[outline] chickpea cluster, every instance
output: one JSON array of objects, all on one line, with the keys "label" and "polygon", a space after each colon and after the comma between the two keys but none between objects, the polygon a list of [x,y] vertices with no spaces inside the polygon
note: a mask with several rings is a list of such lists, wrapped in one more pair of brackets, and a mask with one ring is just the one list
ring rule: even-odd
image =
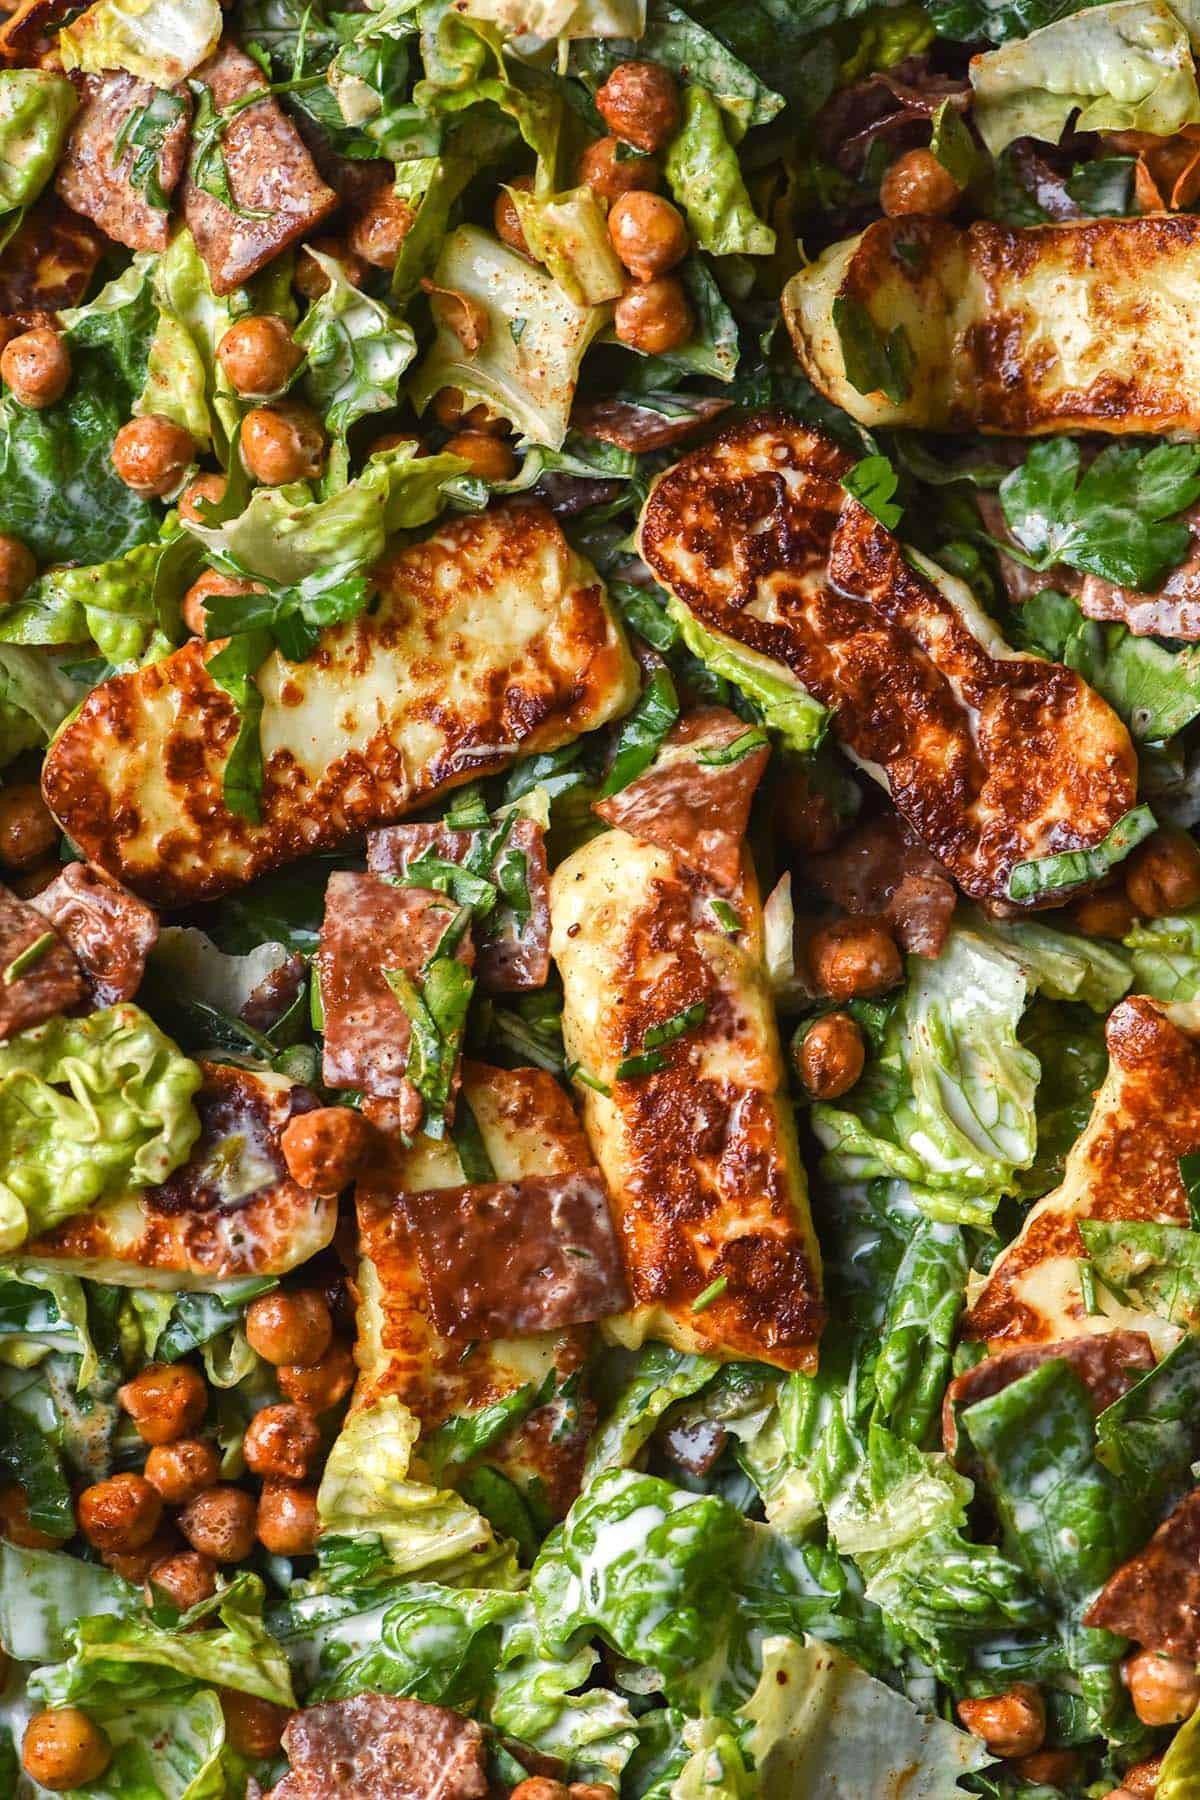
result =
[{"label": "chickpea cluster", "polygon": [[[335,1337],[331,1304],[316,1289],[293,1289],[263,1294],[247,1308],[245,1330],[252,1348],[273,1366],[283,1401],[261,1408],[248,1425],[242,1445],[246,1468],[261,1483],[258,1496],[222,1478],[221,1452],[202,1431],[210,1396],[201,1370],[187,1363],[150,1364],[118,1389],[118,1399],[147,1449],[142,1473],[121,1472],[84,1487],[76,1498],[77,1529],[106,1565],[127,1581],[143,1584],[147,1606],[164,1596],[182,1613],[215,1595],[219,1570],[246,1560],[257,1543],[270,1553],[291,1557],[311,1554],[319,1531],[316,1482],[323,1446],[320,1417],[347,1398],[356,1374],[350,1343]],[[34,1716],[27,1727],[22,1752],[26,1772],[51,1791],[67,1791],[99,1778],[111,1759],[111,1747],[101,1727],[77,1708],[57,1708]],[[288,1712],[263,1700],[230,1691],[221,1695],[229,1739],[244,1754],[261,1758],[277,1751]],[[59,1543],[32,1526],[23,1490],[13,1482],[0,1488],[0,1532],[27,1548],[57,1548]]]},{"label": "chickpea cluster", "polygon": [[1200,903],[1200,847],[1188,831],[1165,825],[1136,849],[1123,865],[1116,879],[1076,902],[1071,910],[1075,924],[1085,935],[1119,939],[1125,936],[1140,917],[1151,919],[1180,912]]}]

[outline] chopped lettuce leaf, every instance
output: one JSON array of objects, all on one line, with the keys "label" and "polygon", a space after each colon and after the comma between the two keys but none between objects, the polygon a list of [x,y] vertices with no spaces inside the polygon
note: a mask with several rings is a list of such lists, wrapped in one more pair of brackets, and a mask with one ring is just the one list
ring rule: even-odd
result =
[{"label": "chopped lettuce leaf", "polygon": [[717,1375],[719,1365],[716,1359],[684,1353],[664,1344],[650,1343],[639,1350],[630,1377],[599,1424],[589,1444],[585,1476],[587,1480],[609,1467],[628,1467],[651,1436],[664,1412],[679,1401],[693,1396]]},{"label": "chopped lettuce leaf", "polygon": [[465,297],[486,322],[479,346],[469,352],[444,315],[438,314],[436,339],[409,387],[415,405],[422,412],[436,392],[447,385],[459,389],[469,402],[484,401],[533,442],[560,450],[566,437],[577,375],[584,352],[608,318],[606,307],[578,307],[552,277],[476,226],[461,226],[446,237],[433,277],[438,290]]},{"label": "chopped lettuce leaf", "polygon": [[[69,565],[48,569],[0,619],[0,632],[14,644],[77,645],[91,640],[112,665],[136,660],[145,653],[155,631],[175,622],[167,612],[176,607],[194,574],[199,558],[186,541],[177,536],[135,546],[119,558],[90,566]],[[72,706],[79,696],[63,678],[63,685]],[[60,723],[66,706],[54,724]]]},{"label": "chopped lettuce leaf", "polygon": [[[715,100],[729,121],[730,134],[737,142],[751,126],[769,124],[782,109],[785,99],[729,47],[738,26],[754,15],[750,5],[739,6],[737,18],[722,18],[719,26],[726,41],[669,0],[650,0],[644,33],[629,33],[620,41],[595,41],[572,46],[570,68],[597,89],[618,64],[632,60],[649,60],[667,67],[683,82],[700,84]],[[777,26],[798,25],[803,34],[813,28],[788,6]],[[766,52],[765,65],[771,68],[775,40]],[[771,37],[771,25],[767,22],[765,36]]]},{"label": "chopped lettuce leaf", "polygon": [[670,617],[676,622],[687,648],[713,674],[729,681],[759,708],[768,727],[779,733],[784,747],[802,753],[813,751],[823,738],[829,716],[825,708],[805,690],[801,683],[779,664],[702,624],[676,599],[667,606]]},{"label": "chopped lettuce leaf", "polygon": [[1200,713],[1200,646],[1193,644],[1174,652],[1151,638],[1136,636],[1120,623],[1084,619],[1077,600],[1047,589],[1020,607],[1016,640],[1079,672],[1120,716],[1139,745],[1160,743],[1175,736]]},{"label": "chopped lettuce leaf", "polygon": [[69,1655],[69,1635],[81,1619],[104,1615],[127,1619],[142,1610],[141,1591],[106,1569],[60,1551],[26,1549],[10,1541],[0,1539],[0,1641],[15,1660],[28,1663],[59,1662]]},{"label": "chopped lettuce leaf", "polygon": [[326,1539],[375,1537],[382,1549],[387,1570],[394,1576],[435,1579],[454,1586],[512,1588],[520,1581],[512,1546],[497,1540],[489,1523],[458,1494],[437,1488],[409,1471],[420,1428],[413,1414],[394,1396],[389,1396],[350,1416],[330,1452],[318,1494],[318,1511]]},{"label": "chopped lettuce leaf", "polygon": [[610,241],[605,212],[594,190],[585,186],[543,197],[517,188],[509,188],[530,253],[542,264],[572,302],[581,308],[619,299],[627,280]]},{"label": "chopped lettuce leaf", "polygon": [[240,413],[238,399],[215,353],[222,336],[250,306],[243,290],[220,298],[213,296],[208,273],[189,230],[181,228],[156,264],[153,281],[158,320],[149,352],[144,385],[133,409],[136,414],[161,414],[186,429],[200,448],[214,448],[223,464],[227,464]]},{"label": "chopped lettuce leaf", "polygon": [[329,286],[311,307],[295,333],[296,342],[305,349],[304,382],[307,395],[325,419],[328,430],[341,437],[358,418],[396,406],[400,377],[416,354],[416,339],[410,327],[381,303],[360,292],[346,278],[342,265],[334,258],[309,247],[306,253],[314,258],[328,278]]},{"label": "chopped lettuce leaf", "polygon": [[217,0],[97,0],[59,34],[58,42],[65,68],[95,73],[118,68],[165,89],[176,87],[215,51],[224,23]]},{"label": "chopped lettuce leaf", "polygon": [[1200,1711],[1182,1725],[1167,1747],[1155,1790],[1155,1800],[1190,1800],[1200,1786]]},{"label": "chopped lettuce leaf", "polygon": [[127,1002],[74,1020],[58,1017],[0,1044],[0,1247],[6,1250],[105,1199],[130,1189],[162,1183],[184,1160],[199,1134],[201,1124],[192,1101],[201,1081],[201,1070],[179,1052],[142,1009]]},{"label": "chopped lettuce leaf", "polygon": [[720,108],[706,89],[692,84],[684,90],[682,126],[668,147],[664,168],[671,190],[686,214],[691,235],[700,248],[714,255],[773,255],[777,234],[755,214],[735,151],[727,138]]},{"label": "chopped lettuce leaf", "polygon": [[23,751],[46,745],[71,710],[78,704],[82,691],[62,668],[63,659],[47,649],[28,648],[16,643],[0,642],[0,767]]},{"label": "chopped lettuce leaf", "polygon": [[1031,137],[1056,145],[1068,120],[1075,113],[1074,128],[1083,132],[1136,130],[1167,137],[1200,120],[1200,99],[1187,30],[1164,0],[1115,0],[1114,4],[1095,6],[1058,20],[1024,38],[973,58],[969,67],[974,94],[974,119],[989,150],[995,157],[1015,138]]},{"label": "chopped lettuce leaf", "polygon": [[1185,913],[1138,920],[1123,942],[1132,951],[1133,985],[1135,991],[1166,1002],[1184,1002],[1200,997],[1200,907]]},{"label": "chopped lettuce leaf", "polygon": [[1200,1331],[1200,1231],[1150,1222],[1081,1220],[1078,1226],[1098,1279],[1133,1305],[1194,1331]]},{"label": "chopped lettuce leaf", "polygon": [[15,211],[33,201],[49,179],[61,153],[77,104],[75,89],[66,78],[49,69],[7,67],[0,71],[0,215]]},{"label": "chopped lettuce leaf", "polygon": [[962,1790],[958,1779],[988,1765],[993,1759],[980,1741],[942,1719],[921,1713],[910,1701],[864,1671],[834,1646],[774,1637],[763,1645],[763,1672],[757,1689],[741,1712],[753,1725],[744,1742],[753,1757],[760,1800],[791,1800],[795,1795],[836,1795],[839,1800],[877,1800],[886,1793],[904,1793],[906,1800],[948,1800]]}]

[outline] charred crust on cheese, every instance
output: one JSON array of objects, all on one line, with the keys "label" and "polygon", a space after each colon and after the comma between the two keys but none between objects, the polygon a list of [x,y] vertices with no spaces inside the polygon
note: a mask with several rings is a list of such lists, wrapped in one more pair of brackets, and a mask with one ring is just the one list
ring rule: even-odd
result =
[{"label": "charred crust on cheese", "polygon": [[[777,663],[833,712],[833,729],[850,752],[882,774],[894,804],[935,857],[973,898],[1005,904],[1011,871],[1019,862],[1097,845],[1136,802],[1136,760],[1127,731],[1109,707],[1070,669],[982,642],[939,586],[908,562],[899,542],[838,485],[852,459],[827,440],[782,415],[765,415],[732,426],[663,476],[648,500],[641,526],[641,552],[656,575],[702,623]],[[1031,905],[1058,904],[1061,894],[1035,897]]]}]

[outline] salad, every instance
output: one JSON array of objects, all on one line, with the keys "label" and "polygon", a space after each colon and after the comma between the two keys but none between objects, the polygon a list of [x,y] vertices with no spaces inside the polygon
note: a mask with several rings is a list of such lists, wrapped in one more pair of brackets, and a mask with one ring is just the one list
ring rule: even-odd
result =
[{"label": "salad", "polygon": [[1200,1778],[1200,22],[1177,0],[903,0],[74,0],[18,0],[0,38],[0,1800],[1055,1800],[1197,1800]]}]

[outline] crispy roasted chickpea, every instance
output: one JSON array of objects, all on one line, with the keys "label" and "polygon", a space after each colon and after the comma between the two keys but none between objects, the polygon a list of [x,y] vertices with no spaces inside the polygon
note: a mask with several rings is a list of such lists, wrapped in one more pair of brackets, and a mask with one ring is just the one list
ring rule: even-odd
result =
[{"label": "crispy roasted chickpea", "polygon": [[527,257],[531,254],[525,237],[518,210],[509,189],[527,192],[532,188],[532,178],[526,175],[515,178],[499,191],[493,208],[493,219],[496,232],[502,242]]},{"label": "crispy roasted chickpea", "polygon": [[17,1482],[8,1482],[0,1485],[0,1536],[22,1548],[48,1550],[58,1548],[63,1540],[43,1532],[30,1522],[27,1498],[24,1490]]},{"label": "crispy roasted chickpea", "polygon": [[118,477],[135,493],[145,498],[166,496],[177,487],[194,458],[193,439],[184,428],[162,415],[150,414],[130,420],[118,430],[113,443],[111,459]]},{"label": "crispy roasted chickpea", "polygon": [[636,191],[622,197],[613,204],[608,217],[609,236],[620,260],[638,281],[645,282],[674,268],[687,254],[689,242],[687,229],[682,215],[670,201],[655,193]]},{"label": "crispy roasted chickpea", "polygon": [[503,439],[486,432],[462,431],[449,438],[444,447],[446,453],[461,457],[469,464],[471,474],[490,482],[500,482],[512,479],[517,470],[517,459],[510,445]]},{"label": "crispy roasted chickpea", "polygon": [[617,65],[595,95],[595,104],[604,122],[619,139],[650,155],[663,147],[679,130],[682,114],[678,85],[673,75],[663,65],[646,61],[631,61]]},{"label": "crispy roasted chickpea", "polygon": [[226,478],[221,474],[205,472],[194,477],[187,485],[178,499],[178,510],[181,520],[189,524],[203,524],[199,507],[200,501],[218,505],[223,499],[226,491]]},{"label": "crispy roasted chickpea", "polygon": [[1072,904],[1070,911],[1074,923],[1084,935],[1122,940],[1136,922],[1137,912],[1120,882],[1083,896]]},{"label": "crispy roasted chickpea", "polygon": [[37,565],[33,554],[21,540],[7,533],[0,533],[0,608],[8,607],[18,600],[36,577]]},{"label": "crispy roasted chickpea", "polygon": [[961,198],[962,190],[929,149],[917,148],[904,152],[890,166],[884,174],[880,189],[880,206],[888,217],[913,215],[942,216],[951,213]]},{"label": "crispy roasted chickpea", "polygon": [[957,1710],[960,1721],[969,1732],[982,1740],[995,1756],[1007,1758],[1027,1757],[1039,1749],[1045,1737],[1046,1719],[1044,1702],[1039,1689],[1031,1684],[1017,1683],[1003,1693],[979,1699],[965,1699],[958,1703]]},{"label": "crispy roasted chickpea", "polygon": [[578,167],[578,182],[591,188],[599,197],[612,203],[622,196],[634,191],[651,191],[657,188],[661,177],[659,166],[654,159],[631,151],[614,135],[593,141],[583,152]]},{"label": "crispy roasted chickpea", "polygon": [[80,1529],[93,1547],[102,1552],[129,1552],[142,1548],[154,1535],[162,1519],[162,1500],[155,1488],[140,1475],[121,1473],[86,1487],[77,1500],[77,1513]]},{"label": "crispy roasted chickpea", "polygon": [[1144,1725],[1155,1727],[1181,1723],[1191,1717],[1200,1702],[1200,1675],[1194,1662],[1162,1655],[1152,1650],[1143,1649],[1126,1658],[1121,1666],[1121,1677],[1128,1689],[1137,1716]]},{"label": "crispy roasted chickpea", "polygon": [[[353,286],[360,286],[366,274],[366,266],[361,257],[352,252],[347,243],[334,238],[324,237],[312,241],[310,248],[339,262],[346,280]],[[314,257],[302,253],[297,259],[293,280],[293,284],[303,297],[311,303],[319,298],[329,286],[329,278]]]},{"label": "crispy roasted chickpea", "polygon": [[250,475],[263,485],[276,486],[297,481],[314,479],[320,474],[324,459],[326,442],[324,430],[315,412],[305,404],[280,402],[273,405],[254,408],[243,420],[240,440],[242,459]]},{"label": "crispy roasted chickpea", "polygon": [[239,395],[246,398],[264,398],[282,391],[303,359],[303,351],[296,343],[288,323],[277,314],[248,317],[237,322],[224,333],[218,345],[216,354],[229,381]]},{"label": "crispy roasted chickpea", "polygon": [[260,591],[258,584],[210,569],[201,574],[187,591],[181,604],[181,617],[186,628],[195,636],[205,637],[207,625],[207,602],[214,596],[242,595]]},{"label": "crispy roasted chickpea", "polygon": [[1078,1754],[1070,1749],[1040,1750],[1015,1762],[1012,1770],[1024,1782],[1034,1785],[1044,1785],[1053,1788],[1066,1788],[1071,1786],[1077,1776],[1080,1764]]},{"label": "crispy roasted chickpea", "polygon": [[1180,828],[1163,827],[1134,851],[1124,868],[1125,886],[1130,902],[1140,916],[1151,918],[1183,911],[1200,901],[1200,847],[1188,832]]},{"label": "crispy roasted chickpea", "polygon": [[16,783],[0,789],[0,866],[7,869],[26,870],[41,862],[58,845],[58,828],[35,783]]},{"label": "crispy roasted chickpea", "polygon": [[830,998],[839,999],[879,995],[898,985],[903,977],[903,962],[894,938],[881,920],[862,917],[848,917],[820,927],[809,942],[809,957],[813,980],[818,992]]},{"label": "crispy roasted chickpea", "polygon": [[179,1549],[179,1538],[171,1525],[164,1521],[146,1544],[132,1550],[101,1552],[101,1559],[105,1565],[121,1578],[134,1586],[144,1582],[155,1565],[167,1559]]},{"label": "crispy roasted chickpea", "polygon": [[219,1481],[221,1459],[216,1446],[204,1439],[182,1438],[173,1442],[156,1446],[149,1451],[144,1468],[144,1476],[168,1505],[182,1506],[202,1492],[216,1485]]},{"label": "crispy roasted chickpea", "polygon": [[676,276],[665,275],[646,282],[632,284],[617,303],[614,312],[614,327],[619,340],[632,349],[648,355],[663,354],[686,343],[694,332],[694,319],[682,284]]},{"label": "crispy roasted chickpea", "polygon": [[290,1716],[287,1709],[261,1698],[229,1689],[221,1689],[220,1701],[225,1720],[228,1741],[241,1755],[257,1760],[275,1755],[279,1749],[283,1731]]},{"label": "crispy roasted chickpea", "polygon": [[272,1364],[297,1364],[308,1366],[318,1363],[328,1350],[332,1337],[333,1327],[329,1306],[321,1294],[309,1289],[274,1290],[252,1301],[247,1309],[245,1323],[247,1339],[256,1353]]},{"label": "crispy roasted chickpea", "polygon": [[151,1445],[166,1445],[192,1433],[203,1417],[208,1403],[208,1390],[203,1374],[190,1364],[151,1364],[118,1389],[118,1401],[130,1416],[142,1440]]},{"label": "crispy roasted chickpea", "polygon": [[321,1435],[316,1418],[308,1408],[292,1403],[283,1403],[265,1407],[257,1413],[248,1426],[243,1441],[243,1452],[247,1467],[260,1477],[293,1482],[302,1482],[312,1468],[320,1451]]},{"label": "crispy roasted chickpea", "polygon": [[80,1788],[99,1779],[111,1762],[112,1751],[107,1735],[81,1709],[65,1706],[32,1715],[25,1729],[22,1746],[22,1761],[26,1773],[43,1787],[56,1792]]},{"label": "crispy roasted chickpea", "polygon": [[509,428],[507,420],[493,413],[483,401],[464,409],[464,395],[459,388],[447,387],[437,390],[431,407],[437,421],[447,432],[464,431],[502,436],[507,435]]},{"label": "crispy roasted chickpea", "polygon": [[55,404],[66,391],[72,372],[70,351],[62,335],[52,328],[40,327],[14,335],[0,353],[0,374],[18,402],[27,407],[39,410]]},{"label": "crispy roasted chickpea", "polygon": [[185,1611],[211,1597],[216,1591],[216,1562],[194,1550],[181,1551],[153,1565],[145,1581],[144,1588],[147,1605],[153,1605],[157,1597],[155,1590],[161,1590],[179,1611]]},{"label": "crispy roasted chickpea", "polygon": [[364,1115],[354,1108],[330,1106],[294,1116],[283,1129],[280,1142],[288,1172],[299,1185],[321,1194],[338,1194],[353,1180],[365,1164],[370,1151],[373,1135],[371,1125]]},{"label": "crispy roasted chickpea", "polygon": [[260,1541],[269,1552],[289,1557],[310,1554],[314,1548],[320,1528],[316,1503],[317,1489],[310,1487],[296,1486],[286,1482],[266,1481],[259,1499],[257,1519],[257,1532]]},{"label": "crispy roasted chickpea", "polygon": [[179,1515],[179,1528],[193,1549],[222,1565],[242,1561],[251,1553],[255,1540],[256,1503],[249,1493],[230,1485],[218,1485],[203,1492],[187,1503]]},{"label": "crispy roasted chickpea", "polygon": [[817,1100],[828,1101],[841,1097],[855,1085],[862,1073],[865,1060],[865,1047],[862,1032],[853,1019],[845,1013],[833,1012],[813,1022],[796,1047],[795,1058],[798,1075],[805,1087]]},{"label": "crispy roasted chickpea", "polygon": [[569,1789],[566,1783],[553,1778],[542,1776],[532,1776],[520,1782],[512,1790],[508,1800],[568,1800]]},{"label": "crispy roasted chickpea", "polygon": [[319,1362],[311,1366],[285,1365],[277,1367],[276,1378],[280,1390],[287,1399],[306,1406],[319,1415],[339,1404],[348,1394],[356,1379],[357,1371],[351,1347],[343,1342],[335,1342]]},{"label": "crispy roasted chickpea", "polygon": [[1165,1752],[1130,1767],[1123,1776],[1123,1787],[1138,1800],[1152,1800],[1156,1792],[1164,1761]]},{"label": "crispy roasted chickpea", "polygon": [[378,190],[356,215],[348,230],[348,242],[352,252],[374,267],[386,270],[394,269],[404,240],[410,230],[415,215],[412,207],[389,185]]}]

